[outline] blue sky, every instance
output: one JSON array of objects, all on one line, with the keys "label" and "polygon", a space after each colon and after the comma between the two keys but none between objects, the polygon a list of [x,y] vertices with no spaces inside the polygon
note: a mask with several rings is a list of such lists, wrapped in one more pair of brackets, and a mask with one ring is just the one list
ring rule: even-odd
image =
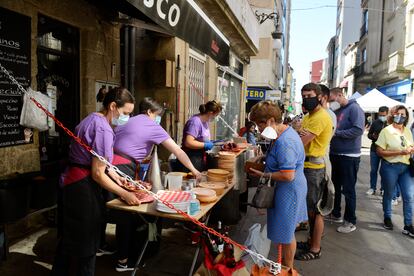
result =
[{"label": "blue sky", "polygon": [[336,27],[336,8],[332,7],[307,10],[296,10],[294,9],[310,8],[325,5],[336,5],[338,0],[318,0],[314,1],[306,0],[291,0],[292,4],[291,19],[289,62],[294,70],[294,76],[296,79],[296,100],[300,99],[300,90],[303,85],[309,82],[309,74],[311,62],[320,59],[325,58],[327,54],[326,49],[330,38],[335,35]]}]

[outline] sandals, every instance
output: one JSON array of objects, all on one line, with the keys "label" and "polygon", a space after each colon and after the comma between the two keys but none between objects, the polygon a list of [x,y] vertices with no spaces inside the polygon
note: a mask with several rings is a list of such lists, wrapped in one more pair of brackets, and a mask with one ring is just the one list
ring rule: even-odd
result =
[{"label": "sandals", "polygon": [[310,250],[310,246],[309,242],[305,241],[307,242],[299,241],[296,246],[297,250],[303,250],[308,251]]},{"label": "sandals", "polygon": [[320,248],[319,252],[313,252],[309,250],[307,251],[302,252],[299,254],[295,255],[295,258],[296,260],[307,261],[319,259],[321,256],[321,250]]}]

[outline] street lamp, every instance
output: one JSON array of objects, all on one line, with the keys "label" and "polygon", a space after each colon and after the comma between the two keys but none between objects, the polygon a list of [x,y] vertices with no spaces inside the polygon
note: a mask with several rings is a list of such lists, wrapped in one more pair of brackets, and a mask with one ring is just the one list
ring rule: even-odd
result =
[{"label": "street lamp", "polygon": [[260,24],[264,23],[267,19],[276,19],[276,24],[278,21],[278,14],[276,12],[268,13],[270,14],[262,13],[260,15],[256,9],[255,14]]}]

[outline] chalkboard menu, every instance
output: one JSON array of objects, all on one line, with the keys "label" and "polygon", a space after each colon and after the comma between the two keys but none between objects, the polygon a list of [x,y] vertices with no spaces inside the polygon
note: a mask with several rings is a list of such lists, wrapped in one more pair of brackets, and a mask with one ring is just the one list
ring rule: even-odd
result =
[{"label": "chalkboard menu", "polygon": [[[22,86],[26,88],[30,85],[31,69],[31,18],[0,7],[0,62],[16,79]],[[32,131],[19,125],[22,106],[22,92],[9,79],[5,74],[0,71],[0,147],[14,146],[21,144],[32,143]]]}]

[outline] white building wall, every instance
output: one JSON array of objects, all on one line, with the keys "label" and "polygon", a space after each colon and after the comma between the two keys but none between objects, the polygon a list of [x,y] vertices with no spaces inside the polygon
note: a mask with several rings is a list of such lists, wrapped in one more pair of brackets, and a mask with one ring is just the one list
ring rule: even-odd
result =
[{"label": "white building wall", "polygon": [[337,33],[337,39],[338,55],[336,65],[337,63],[337,72],[336,79],[333,84],[338,87],[344,78],[345,72],[345,56],[344,51],[348,45],[353,43],[359,41],[360,35],[361,20],[362,14],[362,9],[358,8],[361,4],[361,0],[338,0],[338,5],[341,5],[341,7],[338,11],[340,14],[337,19],[337,30],[339,27],[339,33]]},{"label": "white building wall", "polygon": [[411,70],[411,78],[414,79],[414,0],[408,0],[406,8],[406,20],[405,18],[406,26],[405,48],[404,65],[406,68]]}]

